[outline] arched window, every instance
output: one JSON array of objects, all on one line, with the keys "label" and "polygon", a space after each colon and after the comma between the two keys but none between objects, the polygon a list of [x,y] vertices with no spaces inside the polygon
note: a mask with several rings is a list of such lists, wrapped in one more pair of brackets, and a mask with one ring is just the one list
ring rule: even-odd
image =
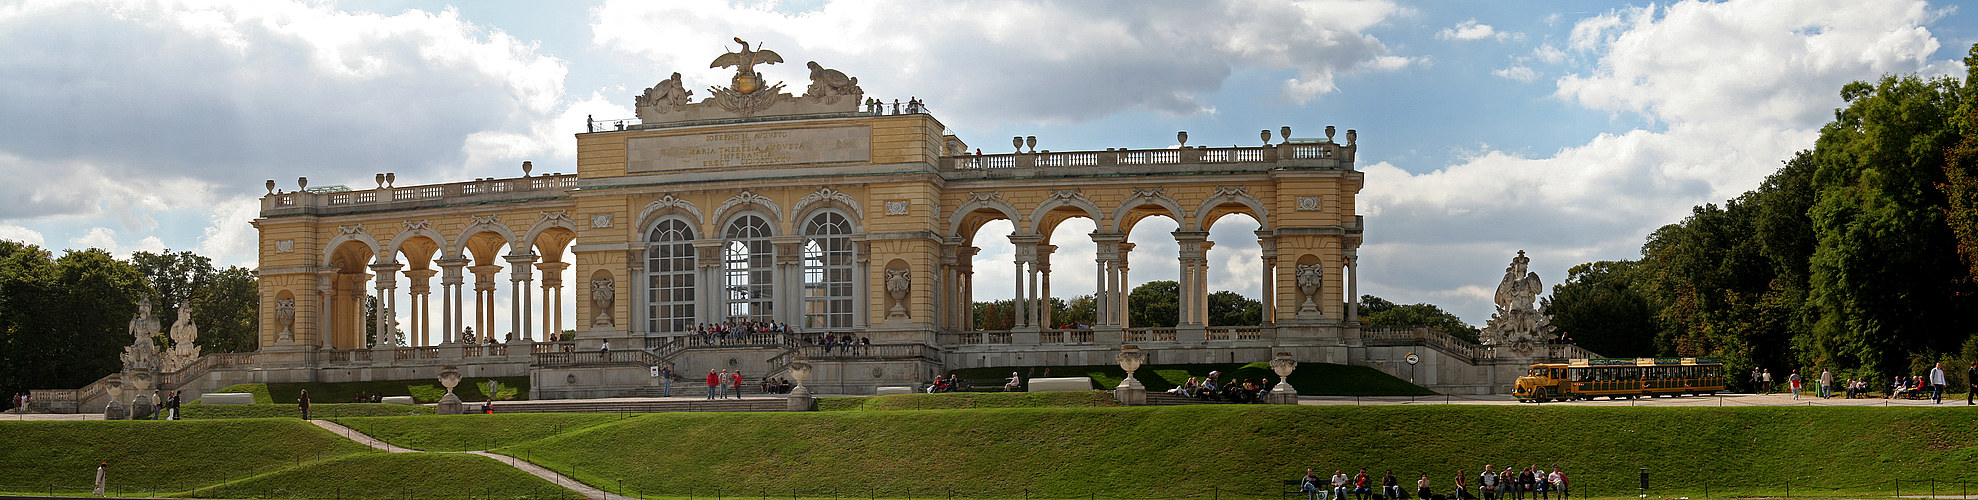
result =
[{"label": "arched window", "polygon": [[811,329],[852,328],[853,296],[853,256],[850,223],[843,215],[835,212],[824,212],[813,217],[805,225],[803,232],[805,239],[803,248],[804,310],[803,326]]},{"label": "arched window", "polygon": [[665,219],[658,223],[648,236],[647,277],[648,332],[661,333],[689,332],[695,322],[695,249],[691,243],[695,238],[692,227],[685,221],[678,219]]},{"label": "arched window", "polygon": [[770,237],[772,233],[769,223],[757,215],[744,215],[731,222],[724,233],[727,241],[723,257],[725,288],[726,319],[733,321],[772,321],[774,317],[773,302],[773,280],[774,252]]}]

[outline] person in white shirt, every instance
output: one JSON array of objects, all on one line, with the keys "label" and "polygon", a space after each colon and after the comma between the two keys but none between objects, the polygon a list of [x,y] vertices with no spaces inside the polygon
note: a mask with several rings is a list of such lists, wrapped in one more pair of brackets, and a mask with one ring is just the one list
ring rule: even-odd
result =
[{"label": "person in white shirt", "polygon": [[1823,368],[1819,378],[1819,397],[1823,399],[1831,398],[1831,388],[1833,381],[1833,374],[1828,370]]},{"label": "person in white shirt", "polygon": [[1498,478],[1498,474],[1491,472],[1491,465],[1486,465],[1479,477],[1479,483],[1482,500],[1495,500],[1500,497],[1497,493]]},{"label": "person in white shirt", "polygon": [[1331,479],[1332,489],[1331,498],[1338,499],[1342,499],[1346,498],[1348,491],[1349,477],[1340,470],[1336,470]]},{"label": "person in white shirt", "polygon": [[1559,467],[1555,465],[1554,469],[1549,475],[1548,479],[1553,489],[1560,496],[1560,500],[1567,500],[1569,494],[1568,483],[1568,479]]},{"label": "person in white shirt", "polygon": [[1941,404],[1942,395],[1947,384],[1946,375],[1941,363],[1936,363],[1929,374],[1929,382],[1931,385],[1933,404]]}]

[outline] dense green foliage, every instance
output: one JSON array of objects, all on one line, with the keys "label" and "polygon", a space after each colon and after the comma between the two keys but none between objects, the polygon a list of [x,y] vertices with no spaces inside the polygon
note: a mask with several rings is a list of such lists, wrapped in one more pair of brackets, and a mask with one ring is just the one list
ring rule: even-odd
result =
[{"label": "dense green foliage", "polygon": [[[185,404],[181,406],[181,419],[300,418],[299,404],[284,404],[223,405],[207,404]],[[374,403],[339,403],[335,404],[311,404],[311,418],[327,418],[377,416],[428,415],[434,414],[434,408],[429,406]]]},{"label": "dense green foliage", "polygon": [[243,420],[20,422],[0,421],[0,489],[17,491],[50,485],[85,487],[91,485],[98,462],[109,462],[113,485],[150,490],[180,491],[277,470],[305,462],[371,452],[369,448],[298,419],[251,419]]},{"label": "dense green foliage", "polygon": [[150,291],[137,269],[100,250],[68,251],[58,258],[37,246],[0,240],[0,392],[9,395],[37,388],[79,388],[121,368],[121,350],[134,341],[129,334],[129,319],[137,313],[136,300]]},{"label": "dense green foliage", "polygon": [[1175,327],[1179,320],[1179,303],[1180,291],[1178,282],[1161,280],[1147,282],[1133,288],[1129,293],[1127,301],[1128,311],[1128,327]]},{"label": "dense green foliage", "polygon": [[1605,355],[1705,356],[1719,358],[1737,375],[1762,366],[1779,378],[1795,369],[1810,374],[1829,368],[1840,378],[1863,377],[1880,386],[1892,375],[1920,375],[1934,362],[1944,362],[1954,385],[1962,385],[1965,362],[1978,361],[1978,259],[1978,141],[1978,45],[1973,45],[1966,79],[1894,76],[1846,85],[1840,95],[1847,103],[1823,129],[1813,148],[1789,159],[1759,187],[1721,205],[1696,206],[1689,217],[1649,234],[1640,261],[1598,262],[1577,266],[1547,301],[1558,331]]},{"label": "dense green foliage", "polygon": [[[444,396],[446,389],[433,379],[379,381],[246,384],[234,385],[214,392],[236,392],[256,394],[256,402],[291,404],[298,402],[301,390],[309,390],[312,403],[333,403],[353,401],[358,395],[397,396],[411,396],[419,403],[434,403]],[[529,393],[529,379],[525,376],[517,377],[463,378],[454,393],[464,401],[477,402],[487,400],[488,380],[498,381],[499,400],[526,400]]]},{"label": "dense green foliage", "polygon": [[1423,303],[1400,305],[1374,295],[1361,295],[1358,313],[1363,326],[1423,326],[1446,333],[1454,337],[1472,342],[1479,342],[1480,329],[1466,323],[1459,317],[1433,304]]},{"label": "dense green foliage", "polygon": [[[1280,480],[1294,478],[1306,468],[1394,470],[1411,482],[1418,471],[1430,473],[1439,492],[1460,469],[1474,474],[1484,463],[1557,464],[1573,474],[1577,497],[1634,495],[1637,466],[1654,471],[1658,497],[1697,496],[1706,480],[1718,499],[1733,485],[1778,495],[1782,471],[1790,470],[1802,495],[1816,482],[1822,495],[1890,494],[1888,479],[1978,480],[1969,463],[1978,453],[1978,433],[1962,415],[1940,409],[1839,407],[1651,408],[1548,406],[1310,406],[1218,405],[1162,408],[1058,408],[738,414],[651,414],[504,448],[595,485],[618,485],[647,495],[742,496],[834,495],[891,497],[1003,497],[1072,497],[1155,498],[1183,495],[1276,499]],[[1507,440],[1501,429],[1533,429]],[[1203,471],[1208,462],[1243,464]],[[1345,453],[1341,450],[1393,450],[1397,453]]]},{"label": "dense green foliage", "polygon": [[1208,326],[1252,326],[1262,324],[1262,303],[1232,291],[1218,291],[1208,295]]},{"label": "dense green foliage", "polygon": [[[1290,377],[1290,382],[1302,395],[1393,396],[1428,395],[1434,392],[1369,367],[1320,363],[1301,363]],[[1269,368],[1267,362],[1233,363],[1144,365],[1134,374],[1149,391],[1163,391],[1185,383],[1190,377],[1205,377],[1212,371],[1221,372],[1221,380],[1258,379],[1274,385],[1278,378]],[[1125,372],[1116,365],[1091,366],[1015,367],[990,367],[961,369],[951,372],[966,380],[1005,378],[1012,372],[1022,373],[1024,379],[1038,377],[1089,376],[1100,388],[1113,389],[1125,378]]]},{"label": "dense green foliage", "polygon": [[191,492],[189,496],[200,498],[267,498],[271,496],[293,498],[417,498],[421,499],[472,498],[583,498],[573,492],[491,458],[467,454],[414,453],[409,454],[363,453],[278,471]]},{"label": "dense green foliage", "polygon": [[[220,269],[214,267],[209,258],[186,251],[174,253],[168,250],[161,253],[139,251],[132,254],[130,262],[152,287],[155,314],[160,319],[160,333],[168,333],[177,316],[180,304],[191,304],[193,310],[191,318],[198,327],[199,337],[195,342],[201,349],[202,354],[226,351],[251,352],[258,348],[258,317],[259,295],[258,284],[250,270],[236,266]],[[164,339],[158,339],[162,350]]]}]

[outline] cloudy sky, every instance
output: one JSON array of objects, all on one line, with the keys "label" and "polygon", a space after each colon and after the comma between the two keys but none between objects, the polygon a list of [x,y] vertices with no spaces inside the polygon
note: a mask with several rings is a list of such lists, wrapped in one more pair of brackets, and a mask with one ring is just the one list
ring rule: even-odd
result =
[{"label": "cloudy sky", "polygon": [[[1754,186],[1794,151],[1807,148],[1838,105],[1841,84],[1891,73],[1964,74],[1961,58],[1978,37],[1972,5],[1901,0],[1795,0],[1706,3],[1313,1],[961,2],[884,1],[690,2],[442,2],[242,0],[206,2],[0,0],[0,237],[59,248],[198,251],[223,264],[254,266],[254,218],[263,178],[365,186],[374,172],[397,171],[400,186],[517,174],[519,161],[533,159],[539,171],[570,171],[584,116],[630,117],[633,94],[678,70],[693,89],[727,81],[706,64],[734,35],[762,43],[793,61],[815,60],[858,77],[870,96],[919,98],[962,139],[993,153],[1012,135],[1037,135],[1040,149],[1166,148],[1185,129],[1192,144],[1252,144],[1259,130],[1291,125],[1295,136],[1317,136],[1326,124],[1358,130],[1366,182],[1358,207],[1368,218],[1360,290],[1399,302],[1439,303],[1478,325],[1490,315],[1489,293],[1515,251],[1524,249],[1548,285],[1578,262],[1637,257],[1644,235],[1704,202],[1720,202]],[[1255,223],[1233,216],[1214,228],[1212,288],[1258,295]],[[1061,229],[1054,287],[1062,297],[1091,292],[1089,223],[1073,221]],[[1134,231],[1134,281],[1174,278],[1172,223],[1156,219]],[[1007,288],[1009,245],[980,237],[979,282]],[[772,79],[802,81],[801,64],[761,68]],[[1009,291],[983,285],[980,300],[1008,296]]]}]

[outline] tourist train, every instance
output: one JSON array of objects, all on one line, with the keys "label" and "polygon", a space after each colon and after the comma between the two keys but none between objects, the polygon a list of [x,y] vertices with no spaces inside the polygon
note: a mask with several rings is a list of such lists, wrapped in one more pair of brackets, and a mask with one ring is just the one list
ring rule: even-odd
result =
[{"label": "tourist train", "polygon": [[1517,379],[1513,397],[1523,402],[1543,402],[1557,400],[1588,400],[1603,396],[1613,399],[1643,397],[1712,394],[1724,390],[1723,364],[1713,359],[1703,358],[1637,358],[1633,359],[1574,359],[1566,363],[1533,363],[1527,375]]}]

